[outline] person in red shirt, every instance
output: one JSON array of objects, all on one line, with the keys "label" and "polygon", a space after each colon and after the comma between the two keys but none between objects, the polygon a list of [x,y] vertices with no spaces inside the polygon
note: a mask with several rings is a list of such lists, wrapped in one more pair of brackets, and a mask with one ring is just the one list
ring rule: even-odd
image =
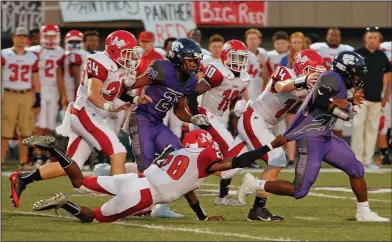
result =
[{"label": "person in red shirt", "polygon": [[143,50],[143,55],[140,60],[140,63],[137,69],[138,76],[144,73],[152,61],[158,59],[164,59],[164,56],[154,50],[154,35],[152,32],[148,31],[144,31],[139,34],[139,44]]}]

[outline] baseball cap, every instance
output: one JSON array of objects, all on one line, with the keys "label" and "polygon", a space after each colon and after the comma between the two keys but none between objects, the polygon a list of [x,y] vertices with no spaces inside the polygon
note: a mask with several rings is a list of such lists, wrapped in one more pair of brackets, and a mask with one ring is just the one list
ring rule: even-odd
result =
[{"label": "baseball cap", "polygon": [[154,41],[154,34],[152,32],[148,31],[144,31],[140,33],[139,36],[139,41]]},{"label": "baseball cap", "polygon": [[17,27],[15,32],[14,35],[23,35],[28,36],[29,34],[26,28],[22,26],[18,26],[20,27]]}]

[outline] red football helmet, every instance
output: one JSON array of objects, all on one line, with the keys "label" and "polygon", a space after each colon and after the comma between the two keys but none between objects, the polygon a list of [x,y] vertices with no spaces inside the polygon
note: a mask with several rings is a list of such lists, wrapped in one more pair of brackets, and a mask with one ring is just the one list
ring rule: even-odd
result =
[{"label": "red football helmet", "polygon": [[214,147],[215,142],[210,134],[206,131],[201,129],[197,129],[186,134],[183,139],[182,142],[182,146],[185,148],[201,148]]},{"label": "red football helmet", "polygon": [[65,41],[64,39],[65,44],[65,48],[68,52],[69,51],[76,49],[82,49],[83,47],[83,33],[77,30],[70,30],[65,36]]},{"label": "red football helmet", "polygon": [[105,41],[105,52],[113,61],[117,63],[124,68],[131,70],[135,70],[138,66],[140,62],[141,53],[142,53],[141,49],[138,45],[137,40],[134,35],[127,31],[123,30],[117,30],[108,35]]},{"label": "red football helmet", "polygon": [[61,37],[60,35],[60,31],[58,26],[54,24],[47,24],[43,26],[42,26],[40,30],[40,42],[41,44],[44,48],[53,49],[58,46],[59,46]]},{"label": "red football helmet", "polygon": [[315,51],[310,49],[306,49],[299,52],[294,56],[293,67],[293,69],[296,75],[299,76],[303,75],[307,75],[313,72],[321,72],[319,73],[326,71],[325,64],[325,63],[323,59],[319,53]]},{"label": "red football helmet", "polygon": [[233,71],[237,72],[241,72],[241,71],[246,69],[247,67],[248,59],[249,53],[248,55],[248,50],[244,43],[238,40],[230,40],[224,44],[222,49],[220,53],[221,60],[223,64],[225,66]]}]

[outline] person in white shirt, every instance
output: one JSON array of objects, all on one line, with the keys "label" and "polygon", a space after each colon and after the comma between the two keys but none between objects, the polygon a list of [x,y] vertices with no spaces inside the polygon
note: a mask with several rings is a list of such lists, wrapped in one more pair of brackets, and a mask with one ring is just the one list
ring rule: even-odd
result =
[{"label": "person in white shirt", "polygon": [[289,46],[289,35],[284,31],[279,31],[274,34],[272,39],[274,48],[274,50],[270,51],[267,52],[268,58],[267,62],[267,66],[269,73],[271,75],[280,64],[281,60],[284,56],[288,54]]}]

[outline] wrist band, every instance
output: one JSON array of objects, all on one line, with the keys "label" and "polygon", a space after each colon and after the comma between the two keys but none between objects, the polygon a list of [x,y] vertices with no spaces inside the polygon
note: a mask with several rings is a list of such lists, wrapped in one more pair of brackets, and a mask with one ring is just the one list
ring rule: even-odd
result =
[{"label": "wrist band", "polygon": [[294,86],[297,88],[302,88],[306,87],[306,81],[308,76],[304,76],[306,75],[302,76],[301,76],[295,79],[294,82]]},{"label": "wrist band", "polygon": [[110,109],[113,105],[114,104],[108,103],[104,103],[103,108],[105,110],[110,111]]}]

